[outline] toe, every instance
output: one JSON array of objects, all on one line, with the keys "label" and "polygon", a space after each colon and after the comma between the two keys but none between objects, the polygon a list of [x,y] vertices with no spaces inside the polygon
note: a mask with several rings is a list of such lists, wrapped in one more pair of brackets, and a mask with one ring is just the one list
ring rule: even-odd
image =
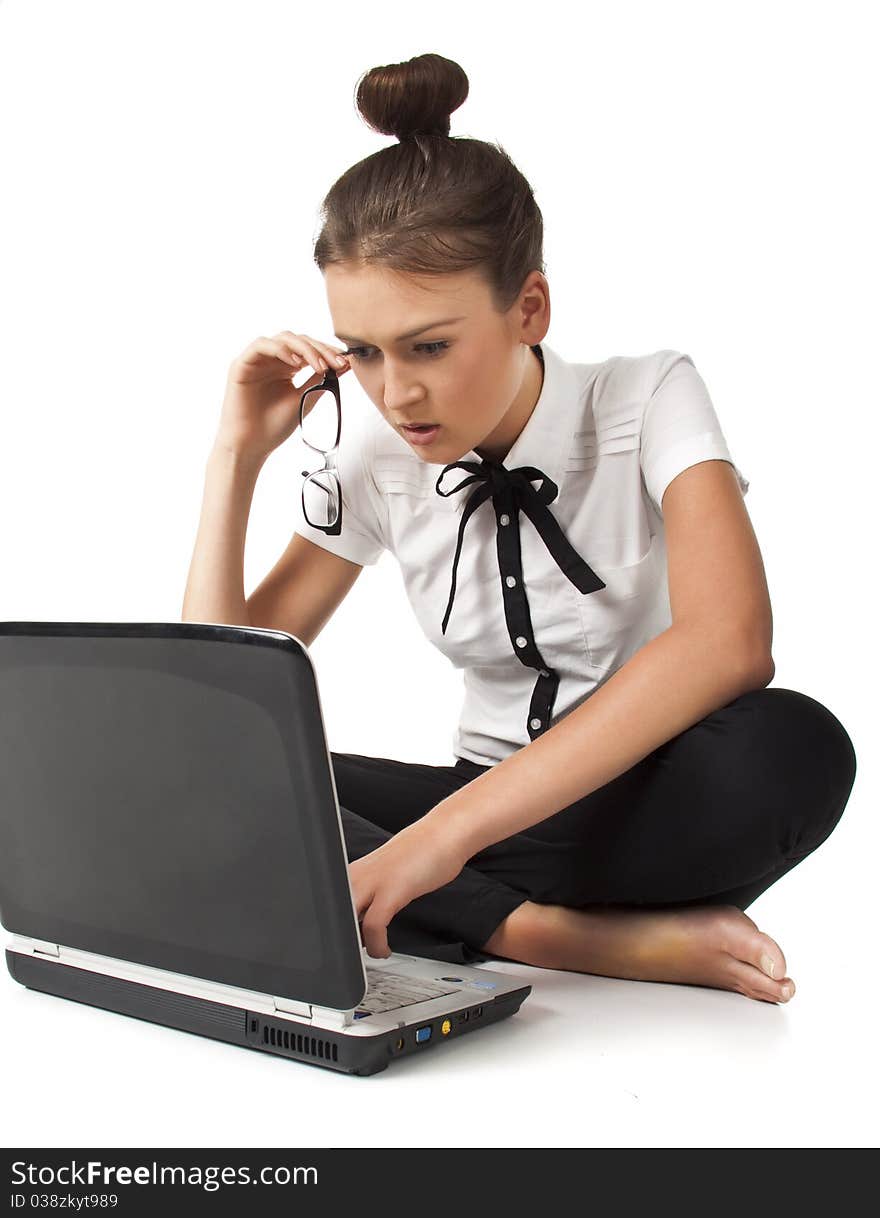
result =
[{"label": "toe", "polygon": [[744,958],[757,967],[765,974],[774,980],[779,981],[786,977],[786,960],[780,947],[771,937],[763,933],[759,932],[753,936],[749,952]]},{"label": "toe", "polygon": [[784,976],[778,981],[774,981],[761,969],[743,960],[732,959],[730,963],[730,973],[734,988],[749,997],[772,1003],[784,1003],[790,1000],[796,990],[792,978]]},{"label": "toe", "polygon": [[737,921],[726,927],[726,950],[733,956],[752,965],[774,981],[782,981],[786,976],[786,960],[780,947],[770,936],[760,931],[753,922]]}]

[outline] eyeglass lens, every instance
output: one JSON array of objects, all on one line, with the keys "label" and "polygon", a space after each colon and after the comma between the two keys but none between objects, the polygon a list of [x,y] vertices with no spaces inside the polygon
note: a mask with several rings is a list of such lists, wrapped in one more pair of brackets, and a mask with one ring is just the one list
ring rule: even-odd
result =
[{"label": "eyeglass lens", "polygon": [[304,442],[315,449],[325,452],[332,450],[337,443],[340,427],[339,405],[335,394],[327,389],[310,389],[303,395],[301,436]]},{"label": "eyeglass lens", "polygon": [[[301,436],[304,442],[312,448],[324,453],[332,451],[338,443],[341,425],[339,405],[335,394],[328,390],[311,389],[303,396]],[[303,504],[306,520],[315,527],[329,527],[335,524],[339,517],[341,495],[338,478],[333,470],[326,469],[307,477],[303,485]]]}]

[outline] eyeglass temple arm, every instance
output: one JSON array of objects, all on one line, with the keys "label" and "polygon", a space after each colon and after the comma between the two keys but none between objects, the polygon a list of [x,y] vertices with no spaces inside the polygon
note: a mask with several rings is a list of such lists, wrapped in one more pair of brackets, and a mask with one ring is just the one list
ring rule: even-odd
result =
[{"label": "eyeglass temple arm", "polygon": [[332,491],[322,484],[319,479],[320,474],[327,471],[316,471],[310,474],[309,471],[303,470],[302,474],[307,480],[311,479],[316,480],[316,484],[329,496],[332,496]]}]

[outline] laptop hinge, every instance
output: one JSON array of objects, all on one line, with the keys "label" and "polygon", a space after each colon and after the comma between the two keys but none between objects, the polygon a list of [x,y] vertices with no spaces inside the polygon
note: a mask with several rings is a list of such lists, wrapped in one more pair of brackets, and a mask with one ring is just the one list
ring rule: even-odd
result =
[{"label": "laptop hinge", "polygon": [[312,1005],[294,1000],[284,998],[272,997],[276,1012],[284,1013],[311,1020],[312,1016]]},{"label": "laptop hinge", "polygon": [[301,1003],[294,1000],[272,997],[276,1012],[291,1015],[307,1020],[314,1025],[330,1029],[337,1028],[345,1028],[353,1024],[353,1012],[321,1007],[313,1004]]},{"label": "laptop hinge", "polygon": [[32,940],[34,955],[41,955],[50,956],[56,958],[60,958],[60,949],[59,945],[35,940]]},{"label": "laptop hinge", "polygon": [[329,1029],[350,1027],[354,1022],[354,1016],[353,1011],[341,1010],[334,1008],[325,1008],[313,1005],[313,1023],[318,1026],[324,1027]]}]

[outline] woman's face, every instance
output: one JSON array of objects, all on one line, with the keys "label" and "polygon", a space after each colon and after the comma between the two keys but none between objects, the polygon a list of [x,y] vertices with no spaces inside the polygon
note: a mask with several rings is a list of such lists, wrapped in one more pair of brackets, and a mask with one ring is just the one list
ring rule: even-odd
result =
[{"label": "woman's face", "polygon": [[[380,413],[425,462],[447,464],[480,447],[481,455],[503,459],[534,407],[541,387],[540,363],[528,347],[544,338],[550,320],[546,278],[537,270],[528,277],[517,301],[504,315],[494,309],[486,281],[472,270],[441,277],[417,277],[361,264],[344,263],[327,266],[324,275],[335,336],[345,344],[357,379]],[[439,424],[439,429],[428,443],[416,444],[403,425],[414,423]]]}]

